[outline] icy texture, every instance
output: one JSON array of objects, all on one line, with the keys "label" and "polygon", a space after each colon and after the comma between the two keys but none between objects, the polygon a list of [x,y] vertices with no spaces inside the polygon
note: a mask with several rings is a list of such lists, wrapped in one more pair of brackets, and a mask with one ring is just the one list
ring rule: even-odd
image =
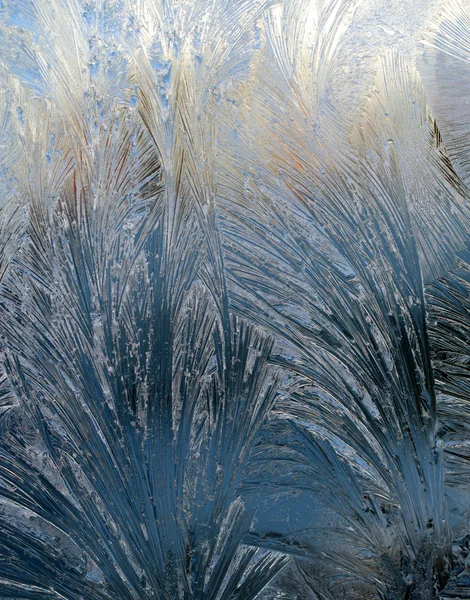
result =
[{"label": "icy texture", "polygon": [[470,317],[469,108],[470,6],[450,0],[24,0],[0,3],[0,599],[71,600],[268,600],[470,598]]}]

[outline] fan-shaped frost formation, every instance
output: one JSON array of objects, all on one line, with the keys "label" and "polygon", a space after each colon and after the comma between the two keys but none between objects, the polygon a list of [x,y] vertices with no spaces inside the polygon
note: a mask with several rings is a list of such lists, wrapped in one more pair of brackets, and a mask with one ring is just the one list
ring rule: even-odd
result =
[{"label": "fan-shaped frost formation", "polygon": [[0,7],[0,597],[5,600],[319,600],[328,599],[413,600],[470,598],[470,302],[469,121],[470,5],[461,0],[7,0]]}]

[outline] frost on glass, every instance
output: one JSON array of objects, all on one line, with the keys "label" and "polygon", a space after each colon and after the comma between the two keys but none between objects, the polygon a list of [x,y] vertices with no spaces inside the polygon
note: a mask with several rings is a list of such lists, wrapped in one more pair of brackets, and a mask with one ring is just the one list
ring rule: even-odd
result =
[{"label": "frost on glass", "polygon": [[274,600],[470,598],[470,317],[469,110],[470,4],[450,0],[4,0],[0,10],[0,598],[28,600]]}]

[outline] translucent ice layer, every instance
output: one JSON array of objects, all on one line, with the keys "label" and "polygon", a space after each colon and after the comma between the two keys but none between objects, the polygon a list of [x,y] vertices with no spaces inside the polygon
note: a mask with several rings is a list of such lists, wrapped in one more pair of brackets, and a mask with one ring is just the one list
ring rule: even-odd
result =
[{"label": "translucent ice layer", "polygon": [[470,172],[470,4],[449,0],[3,0],[0,9],[0,597],[6,600],[273,600],[470,598],[470,215],[468,207]]}]

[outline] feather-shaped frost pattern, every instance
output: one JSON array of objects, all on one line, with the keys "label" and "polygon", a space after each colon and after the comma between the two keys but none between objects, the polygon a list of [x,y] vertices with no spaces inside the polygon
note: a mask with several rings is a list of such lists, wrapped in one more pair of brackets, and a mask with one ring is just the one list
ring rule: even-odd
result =
[{"label": "feather-shaped frost pattern", "polygon": [[463,182],[468,186],[469,180],[469,159],[468,136],[469,109],[467,100],[468,96],[468,81],[470,50],[470,40],[468,35],[470,23],[470,8],[467,2],[457,0],[444,3],[442,9],[422,34],[420,42],[421,46],[417,65],[422,75],[429,103],[440,125],[441,132],[451,161]]},{"label": "feather-shaped frost pattern", "polygon": [[0,598],[83,600],[419,599],[469,597],[468,551],[469,440],[468,339],[470,223],[465,152],[467,6],[454,1],[362,0],[6,0],[0,7],[0,576]]}]

